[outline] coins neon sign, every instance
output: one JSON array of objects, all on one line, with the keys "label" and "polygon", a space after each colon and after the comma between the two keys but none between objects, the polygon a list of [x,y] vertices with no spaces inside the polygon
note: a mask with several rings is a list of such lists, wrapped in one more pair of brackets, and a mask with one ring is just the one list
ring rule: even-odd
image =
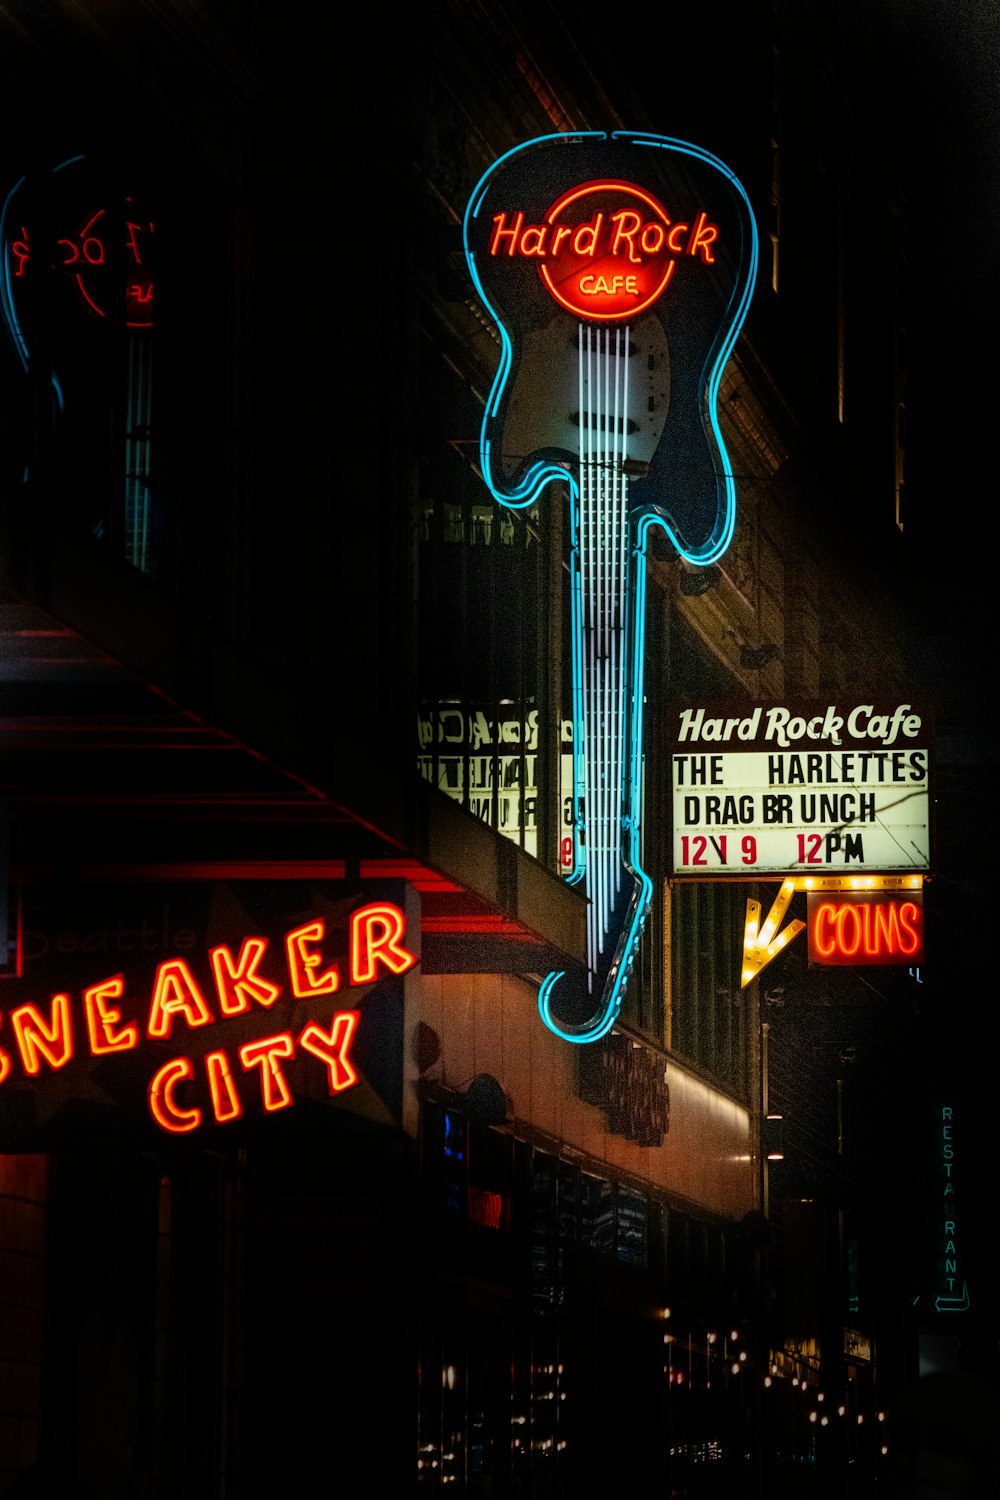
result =
[{"label": "coins neon sign", "polygon": [[825,966],[914,965],[923,959],[923,913],[921,892],[911,892],[901,897],[884,893],[856,894],[837,896],[810,893],[808,897],[809,957],[811,963]]}]

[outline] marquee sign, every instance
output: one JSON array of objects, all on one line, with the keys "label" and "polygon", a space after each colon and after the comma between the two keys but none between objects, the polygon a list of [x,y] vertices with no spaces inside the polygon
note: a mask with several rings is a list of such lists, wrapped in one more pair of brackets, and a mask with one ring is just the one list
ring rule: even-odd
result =
[{"label": "marquee sign", "polygon": [[[123,894],[113,894],[118,915],[101,925],[51,934],[28,925],[23,977],[0,986],[0,1150],[29,1149],[48,1144],[68,1122],[90,1119],[104,1131],[115,1114],[131,1129],[146,1127],[179,1138],[252,1127],[299,1104],[311,1111],[373,1082],[387,1102],[395,1093],[388,1022],[394,1032],[401,1019],[401,998],[392,985],[419,961],[409,945],[404,908],[382,895],[332,903],[314,894],[314,910],[289,919],[277,902],[270,920],[261,921],[261,895],[234,901],[214,888],[203,919],[151,921],[147,913],[121,918]],[[204,886],[173,896],[173,906],[194,914],[205,899]]]},{"label": "marquee sign", "polygon": [[686,878],[757,875],[926,871],[930,864],[929,807],[930,724],[926,711],[907,702],[861,702],[769,705],[698,705],[676,709],[670,718],[673,807],[672,863],[675,876]]},{"label": "marquee sign", "polygon": [[479,458],[484,481],[498,502],[516,509],[534,506],[551,483],[567,487],[571,499],[574,777],[572,879],[588,896],[588,960],[585,973],[547,975],[538,994],[541,1017],[564,1040],[592,1043],[614,1025],[649,907],[652,883],[641,867],[639,777],[642,755],[646,550],[651,529],[660,527],[683,558],[706,566],[722,556],[731,541],[735,518],[735,483],[718,420],[717,401],[722,375],[748,309],[757,267],[757,236],[746,193],[727,166],[697,146],[635,131],[540,137],[505,154],[485,173],[469,200],[464,225],[466,258],[473,282],[500,335],[501,358],[482,424]]}]

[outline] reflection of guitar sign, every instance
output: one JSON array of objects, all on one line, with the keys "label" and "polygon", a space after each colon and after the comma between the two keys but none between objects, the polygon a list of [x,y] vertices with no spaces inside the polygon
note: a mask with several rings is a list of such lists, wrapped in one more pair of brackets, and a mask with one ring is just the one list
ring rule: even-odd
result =
[{"label": "reflection of guitar sign", "polygon": [[614,1024],[650,904],[652,886],[640,861],[640,825],[646,548],[650,528],[660,525],[683,558],[704,566],[720,558],[731,540],[735,516],[735,489],[715,410],[721,377],[749,305],[757,263],[756,231],[745,192],[723,163],[695,146],[657,136],[622,132],[541,137],[506,154],[485,174],[472,195],[465,217],[465,255],[477,289],[499,328],[503,353],[483,421],[480,455],[483,477],[497,501],[517,509],[532,506],[553,480],[568,485],[571,503],[575,855],[571,880],[582,884],[588,898],[587,971],[578,978],[554,972],[542,982],[538,1006],[547,1025],[566,1041],[590,1042],[606,1034]]}]

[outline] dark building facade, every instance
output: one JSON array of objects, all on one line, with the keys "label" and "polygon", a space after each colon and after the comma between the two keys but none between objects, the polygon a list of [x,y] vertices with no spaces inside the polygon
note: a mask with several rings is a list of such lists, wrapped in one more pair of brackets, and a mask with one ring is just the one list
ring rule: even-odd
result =
[{"label": "dark building facade", "polygon": [[[8,961],[0,985],[0,1492],[15,1494],[251,1497],[359,1473],[401,1494],[586,1495],[626,1481],[686,1495],[860,1490],[881,1471],[880,1412],[913,1369],[915,1337],[892,1261],[907,1182],[885,1176],[897,1086],[882,1073],[915,1004],[912,975],[812,971],[796,949],[740,990],[746,898],[771,904],[774,883],[672,878],[667,709],[697,700],[859,702],[909,697],[895,585],[905,533],[903,308],[889,297],[903,243],[887,120],[853,113],[870,87],[840,28],[799,37],[795,7],[735,6],[721,59],[707,22],[678,22],[669,92],[575,12],[437,4],[373,37],[370,18],[222,4],[144,11],[53,3],[1,23],[10,131],[0,153],[3,355],[0,700],[6,828]],[[523,511],[499,506],[483,479],[478,434],[502,347],[462,255],[464,204],[490,164],[528,138],[612,128],[659,131],[716,152],[746,185],[763,248],[752,311],[720,382],[719,413],[738,493],[733,546],[709,569],[653,546],[648,567],[642,854],[654,891],[639,958],[611,1034],[578,1048],[547,1031],[538,1014],[539,979],[585,958],[586,902],[572,883],[571,511],[566,485]],[[768,1113],[782,1116],[785,1159],[769,1161]],[[888,65],[902,33],[888,23],[877,44]]]}]

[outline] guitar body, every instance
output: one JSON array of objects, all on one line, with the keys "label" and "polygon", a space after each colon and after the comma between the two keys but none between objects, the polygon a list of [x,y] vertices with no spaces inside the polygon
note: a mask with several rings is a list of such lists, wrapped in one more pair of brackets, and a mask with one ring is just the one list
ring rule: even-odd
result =
[{"label": "guitar body", "polygon": [[[603,214],[593,255],[575,258],[587,268],[576,280],[647,275],[651,292],[671,265],[665,287],[639,312],[648,292],[622,289],[615,308],[590,291],[573,289],[567,314],[576,321],[632,322],[644,313],[659,322],[668,352],[670,391],[647,474],[632,486],[632,506],[652,509],[663,522],[681,556],[704,566],[719,558],[731,539],[735,493],[715,410],[721,375],[747,311],[757,264],[756,231],[745,192],[726,166],[698,148],[657,136],[617,134],[543,137],[503,156],[483,178],[471,198],[465,220],[466,259],[481,295],[501,331],[503,354],[483,425],[484,478],[498,499],[516,506],[534,503],[555,465],[575,462],[575,451],[561,442],[561,407],[546,405],[553,427],[531,453],[515,454],[503,434],[521,380],[545,380],[536,358],[538,333],[552,325],[564,263],[573,252],[572,234],[555,244],[559,229],[590,225]],[[587,193],[553,218],[550,211],[573,185],[601,182],[637,185],[645,196]],[[641,216],[640,227],[630,235],[631,219],[614,226],[615,213]],[[662,225],[664,244],[647,255],[641,240],[655,246]]]},{"label": "guitar body", "polygon": [[583,883],[589,900],[587,973],[547,976],[538,1001],[545,1023],[567,1041],[595,1041],[613,1026],[649,906],[651,886],[639,858],[646,538],[652,525],[663,529],[682,558],[704,566],[718,560],[732,539],[736,491],[715,410],[722,373],[747,311],[757,265],[756,231],[745,192],[726,166],[699,148],[661,137],[620,132],[545,137],[508,152],[481,180],[469,201],[464,228],[467,265],[501,337],[501,359],[484,415],[479,449],[483,478],[497,500],[516,509],[535,505],[553,481],[569,486],[572,523],[573,702],[576,859],[571,879]]},{"label": "guitar body", "polygon": [[[502,473],[520,477],[532,461],[543,455],[569,464],[574,473],[578,462],[581,423],[578,324],[568,313],[559,312],[547,326],[526,332],[517,373],[511,377],[503,418],[491,426]],[[659,443],[669,402],[670,372],[669,348],[662,322],[647,313],[630,332],[628,367],[630,406],[626,436],[628,456],[636,466],[651,464]]]}]

